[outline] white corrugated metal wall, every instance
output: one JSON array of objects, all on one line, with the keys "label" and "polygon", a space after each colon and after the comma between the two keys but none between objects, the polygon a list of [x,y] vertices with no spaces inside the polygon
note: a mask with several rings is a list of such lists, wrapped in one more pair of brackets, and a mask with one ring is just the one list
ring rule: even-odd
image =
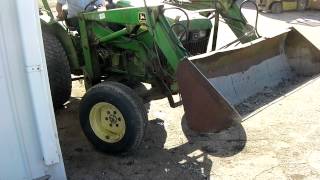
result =
[{"label": "white corrugated metal wall", "polygon": [[62,156],[59,144],[53,109],[52,105],[44,56],[37,4],[36,0],[13,0],[7,1],[1,0],[0,5],[1,9],[0,14],[0,96],[1,94],[0,106],[0,180],[31,179],[51,177],[50,179],[66,179]]}]

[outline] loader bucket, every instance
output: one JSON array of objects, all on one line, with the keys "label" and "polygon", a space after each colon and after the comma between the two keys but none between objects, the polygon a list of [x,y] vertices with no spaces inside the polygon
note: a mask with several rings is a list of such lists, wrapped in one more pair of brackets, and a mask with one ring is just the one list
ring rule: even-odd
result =
[{"label": "loader bucket", "polygon": [[182,61],[179,65],[177,73],[177,78],[185,110],[187,123],[191,129],[200,132],[219,131],[230,126],[232,121],[241,119],[239,113],[235,110],[234,105],[238,104],[261,91],[266,87],[272,87],[277,85],[285,79],[289,79],[295,75],[310,76],[320,73],[320,50],[310,42],[301,34],[295,28],[279,35],[269,38],[261,38],[235,49],[216,51],[188,58]]}]

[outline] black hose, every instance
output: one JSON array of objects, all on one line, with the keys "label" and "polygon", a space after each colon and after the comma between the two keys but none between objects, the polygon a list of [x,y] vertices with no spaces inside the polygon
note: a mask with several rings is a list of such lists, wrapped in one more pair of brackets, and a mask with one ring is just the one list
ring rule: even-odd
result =
[{"label": "black hose", "polygon": [[189,35],[190,19],[188,15],[184,9],[177,7],[171,7],[169,8],[163,8],[162,11],[163,9],[162,13],[164,13],[166,10],[175,9],[182,11],[185,15],[187,19],[187,26],[186,28],[183,24],[179,23],[175,23],[172,25],[171,26],[171,31],[173,27],[177,24],[178,24],[184,28],[186,34],[187,40]]},{"label": "black hose", "polygon": [[171,25],[170,30],[173,31],[173,28],[176,26],[180,26],[184,29],[184,33],[180,36],[179,40],[182,41],[183,36],[186,35],[186,40],[188,38],[188,34],[186,34],[188,31],[186,27],[187,26],[182,25],[184,24],[178,23],[173,23],[175,24]]},{"label": "black hose", "polygon": [[[256,3],[249,0],[247,0],[243,1],[240,5],[240,8],[241,16],[243,16],[241,10],[243,8],[244,4],[249,3],[253,4],[254,5],[256,10],[256,14],[255,27],[254,28],[257,35],[257,36],[261,37],[260,36],[257,29],[258,17],[259,13],[258,15],[258,7]],[[243,17],[242,17],[243,19],[245,18]]]},{"label": "black hose", "polygon": [[94,5],[98,0],[93,0],[85,6],[84,10],[87,11],[87,9],[90,5]]}]

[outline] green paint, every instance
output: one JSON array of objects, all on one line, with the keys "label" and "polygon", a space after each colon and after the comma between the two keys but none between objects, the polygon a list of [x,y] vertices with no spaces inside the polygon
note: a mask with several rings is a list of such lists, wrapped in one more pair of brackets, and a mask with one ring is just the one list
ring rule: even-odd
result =
[{"label": "green paint", "polygon": [[109,41],[113,40],[128,34],[128,32],[126,28],[124,28],[120,30],[105,36],[100,38],[99,40],[98,38],[98,43],[105,43]]}]

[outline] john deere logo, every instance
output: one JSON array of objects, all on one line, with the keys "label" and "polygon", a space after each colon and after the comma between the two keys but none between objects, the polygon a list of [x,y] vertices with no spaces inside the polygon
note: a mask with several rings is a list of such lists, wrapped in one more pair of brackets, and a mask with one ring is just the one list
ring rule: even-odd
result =
[{"label": "john deere logo", "polygon": [[142,12],[140,12],[139,15],[139,22],[142,23],[146,23],[146,14]]}]

